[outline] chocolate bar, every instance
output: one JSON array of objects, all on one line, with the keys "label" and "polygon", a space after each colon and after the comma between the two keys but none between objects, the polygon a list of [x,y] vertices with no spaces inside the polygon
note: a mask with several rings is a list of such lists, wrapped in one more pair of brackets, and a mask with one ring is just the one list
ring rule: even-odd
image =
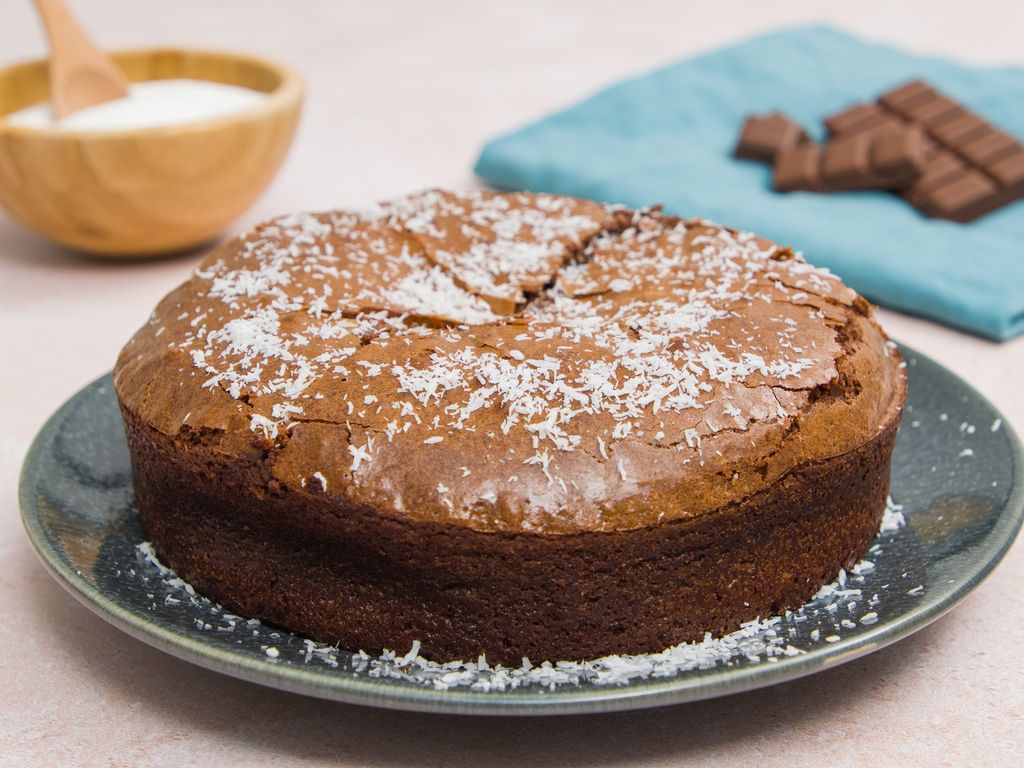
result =
[{"label": "chocolate bar", "polygon": [[876,101],[856,104],[824,120],[829,139],[823,146],[810,142],[803,128],[781,113],[748,117],[734,155],[774,163],[773,187],[778,191],[806,190],[823,192],[864,189],[894,190],[927,215],[966,223],[1024,196],[1024,144],[922,81],[912,81],[882,94]]},{"label": "chocolate bar", "polygon": [[744,124],[739,141],[734,152],[734,157],[773,163],[780,151],[787,149],[807,140],[807,134],[800,125],[782,113],[777,112],[766,115],[753,115],[748,117]]},{"label": "chocolate bar", "polygon": [[1024,196],[1024,144],[925,83],[915,80],[879,96],[878,107],[924,129],[933,143],[927,150],[923,173],[902,192],[906,199],[927,215],[966,223]]}]

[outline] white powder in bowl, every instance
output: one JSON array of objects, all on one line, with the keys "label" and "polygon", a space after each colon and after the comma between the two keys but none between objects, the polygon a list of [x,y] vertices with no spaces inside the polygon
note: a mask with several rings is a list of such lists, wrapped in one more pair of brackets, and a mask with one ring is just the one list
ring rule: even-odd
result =
[{"label": "white powder in bowl", "polygon": [[185,79],[167,79],[130,84],[128,96],[83,109],[61,120],[55,119],[49,102],[40,103],[7,115],[5,119],[11,124],[24,127],[64,130],[126,130],[192,123],[223,116],[245,109],[258,103],[266,97],[265,93],[242,87],[209,81]]}]

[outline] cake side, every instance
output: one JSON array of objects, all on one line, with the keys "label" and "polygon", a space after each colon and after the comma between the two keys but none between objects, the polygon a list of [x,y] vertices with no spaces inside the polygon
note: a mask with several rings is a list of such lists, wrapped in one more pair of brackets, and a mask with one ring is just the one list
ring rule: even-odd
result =
[{"label": "cake side", "polygon": [[525,656],[533,661],[596,658],[607,654],[649,652],[737,629],[741,623],[796,607],[862,557],[877,532],[888,492],[889,461],[897,427],[895,422],[853,452],[798,468],[768,488],[708,515],[626,531],[564,534],[485,532],[423,520],[382,517],[375,508],[355,506],[312,489],[295,491],[276,483],[258,456],[241,463],[203,445],[177,442],[126,414],[138,508],[147,534],[162,560],[205,595],[241,615],[274,622],[324,642],[373,653],[422,643],[422,655],[438,660],[469,659],[484,653],[490,661],[518,665]]}]

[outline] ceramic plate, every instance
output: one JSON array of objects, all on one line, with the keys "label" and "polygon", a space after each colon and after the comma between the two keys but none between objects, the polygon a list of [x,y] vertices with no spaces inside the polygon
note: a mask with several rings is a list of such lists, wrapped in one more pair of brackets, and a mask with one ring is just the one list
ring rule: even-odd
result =
[{"label": "ceramic plate", "polygon": [[1024,510],[1024,476],[1020,443],[996,410],[968,385],[928,358],[904,348],[910,379],[908,402],[893,459],[892,496],[897,506],[863,564],[798,611],[744,629],[736,635],[651,656],[500,671],[472,662],[440,668],[416,659],[415,649],[401,649],[381,660],[318,645],[289,632],[225,613],[149,558],[133,505],[130,464],[109,375],[85,387],[54,414],[34,441],[24,465],[20,488],[23,522],[42,561],[64,587],[102,617],[140,640],[196,664],[258,683],[324,698],[399,709],[472,714],[558,714],[639,708],[706,698],[777,683],[838,665],[905,637],[945,613],[977,585],[1003,557],[1020,527]]}]

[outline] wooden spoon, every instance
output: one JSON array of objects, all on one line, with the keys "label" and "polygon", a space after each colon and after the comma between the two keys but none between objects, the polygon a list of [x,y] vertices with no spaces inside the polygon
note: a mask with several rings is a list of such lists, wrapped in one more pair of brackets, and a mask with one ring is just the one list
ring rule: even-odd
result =
[{"label": "wooden spoon", "polygon": [[48,34],[51,48],[50,68],[50,93],[54,113],[58,120],[86,107],[128,96],[127,79],[113,62],[94,45],[62,0],[34,0]]}]

